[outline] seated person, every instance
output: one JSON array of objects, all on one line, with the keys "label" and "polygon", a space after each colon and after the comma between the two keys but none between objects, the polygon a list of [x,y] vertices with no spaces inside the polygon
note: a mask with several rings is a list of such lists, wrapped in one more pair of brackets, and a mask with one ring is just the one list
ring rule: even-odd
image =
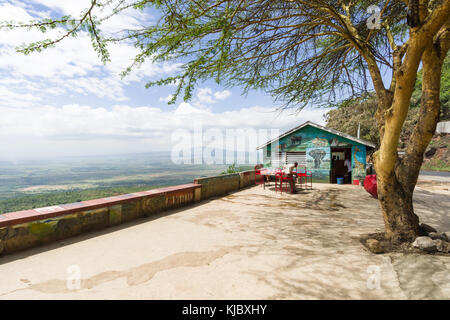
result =
[{"label": "seated person", "polygon": [[298,162],[294,162],[296,163],[285,165],[283,168],[283,173],[291,178],[289,181],[291,188],[291,193],[296,193],[295,184],[294,178],[295,180],[296,178],[296,174],[295,176],[294,169],[298,167]]}]

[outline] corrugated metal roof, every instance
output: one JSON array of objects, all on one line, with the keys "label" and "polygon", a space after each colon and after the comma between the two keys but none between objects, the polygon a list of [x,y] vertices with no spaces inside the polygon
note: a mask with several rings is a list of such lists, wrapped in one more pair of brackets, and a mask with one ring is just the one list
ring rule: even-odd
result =
[{"label": "corrugated metal roof", "polygon": [[262,148],[290,134],[303,128],[304,127],[309,125],[328,132],[345,138],[359,143],[370,147],[375,148],[375,144],[374,144],[370,142],[350,135],[330,128],[325,127],[309,121],[308,121],[284,133],[278,137],[269,141],[266,143],[258,147],[257,150]]}]

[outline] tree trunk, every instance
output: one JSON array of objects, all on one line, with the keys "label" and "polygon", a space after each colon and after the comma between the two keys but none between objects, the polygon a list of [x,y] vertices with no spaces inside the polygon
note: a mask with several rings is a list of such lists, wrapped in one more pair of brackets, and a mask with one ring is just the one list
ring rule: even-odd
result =
[{"label": "tree trunk", "polygon": [[417,236],[419,232],[419,218],[414,214],[412,197],[413,193],[408,187],[403,186],[394,172],[392,174],[386,177],[377,175],[378,197],[381,207],[385,224],[386,234],[386,238],[394,243],[407,242],[412,242]]},{"label": "tree trunk", "polygon": [[[422,93],[419,119],[409,140],[407,149],[403,158],[396,158],[393,170],[389,171],[382,167],[383,162],[379,163],[380,174],[377,173],[378,193],[386,229],[386,237],[395,243],[412,241],[419,235],[419,218],[414,214],[413,203],[413,194],[423,160],[424,153],[434,134],[439,115],[440,107],[439,95],[440,89],[440,81],[443,62],[450,46],[450,38],[447,25],[444,27],[435,39],[432,45],[427,47],[422,55],[423,71]],[[384,140],[385,144],[394,142]],[[389,123],[385,122],[389,130]]]},{"label": "tree trunk", "polygon": [[393,243],[408,242],[412,242],[417,236],[419,232],[419,218],[414,214],[412,198],[414,186],[411,189],[408,184],[403,184],[404,176],[410,174],[407,172],[398,174],[397,168],[403,165],[401,160],[398,155],[397,150],[400,134],[409,109],[411,96],[413,91],[416,78],[417,70],[419,66],[421,54],[416,41],[415,46],[411,43],[409,51],[406,54],[405,60],[398,70],[394,74],[396,79],[395,88],[392,98],[392,104],[381,106],[383,111],[378,114],[378,121],[385,124],[379,127],[380,133],[380,148],[374,155],[374,159],[377,176],[377,183],[378,195],[385,225],[385,237]]},{"label": "tree trunk", "polygon": [[446,36],[437,38],[433,46],[426,49],[422,57],[423,69],[423,75],[421,99],[421,103],[418,121],[409,139],[405,155],[400,164],[396,169],[396,173],[400,178],[402,185],[407,186],[412,192],[417,182],[417,180],[423,160],[423,156],[434,134],[439,117],[440,109],[440,86],[443,63],[449,46],[439,46],[444,41],[448,41],[448,33]]}]

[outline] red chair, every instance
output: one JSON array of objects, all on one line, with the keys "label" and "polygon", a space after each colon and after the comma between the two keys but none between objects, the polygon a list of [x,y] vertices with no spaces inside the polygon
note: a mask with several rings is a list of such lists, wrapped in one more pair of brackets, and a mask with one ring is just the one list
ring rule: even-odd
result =
[{"label": "red chair", "polygon": [[305,189],[308,189],[308,178],[310,183],[309,187],[312,189],[312,172],[307,170],[306,171],[306,167],[303,168],[301,168],[297,175],[298,176],[301,188],[303,188],[303,179],[305,182]]},{"label": "red chair", "polygon": [[281,174],[282,173],[282,169],[281,168],[277,168],[273,170],[273,174],[275,175],[275,188],[277,191],[277,175]]},{"label": "red chair", "polygon": [[291,186],[292,176],[285,175],[281,170],[279,171],[277,171],[275,175],[275,191],[277,192],[279,188],[281,193],[283,192],[283,183],[287,183],[289,184],[289,188],[291,191],[292,193]]},{"label": "red chair", "polygon": [[263,176],[261,173],[261,169],[255,169],[255,185],[259,184],[263,184],[264,186],[265,180],[264,174]]}]

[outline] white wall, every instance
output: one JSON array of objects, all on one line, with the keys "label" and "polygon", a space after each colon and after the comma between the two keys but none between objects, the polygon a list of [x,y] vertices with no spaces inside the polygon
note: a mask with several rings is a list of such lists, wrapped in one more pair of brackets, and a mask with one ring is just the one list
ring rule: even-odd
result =
[{"label": "white wall", "polygon": [[436,133],[450,133],[450,121],[443,121],[445,122],[440,122],[437,124]]}]

